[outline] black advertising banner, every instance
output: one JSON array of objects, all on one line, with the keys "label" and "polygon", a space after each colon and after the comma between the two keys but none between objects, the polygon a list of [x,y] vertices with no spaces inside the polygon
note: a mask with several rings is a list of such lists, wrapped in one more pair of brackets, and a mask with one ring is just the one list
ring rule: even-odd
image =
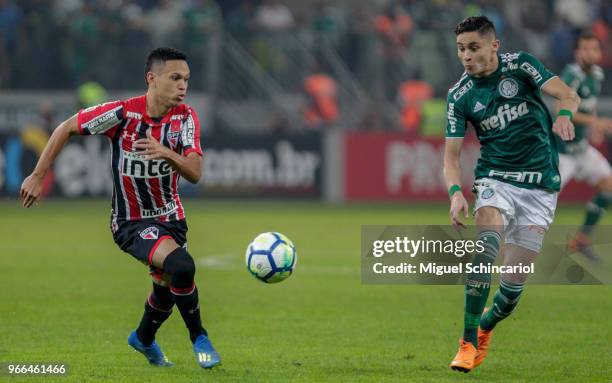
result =
[{"label": "black advertising banner", "polygon": [[[201,140],[204,152],[203,176],[196,186],[181,179],[180,191],[183,196],[240,197],[276,197],[317,198],[321,197],[323,160],[322,147],[322,135],[317,133],[295,135],[273,134],[246,136],[216,135],[204,135]],[[73,137],[63,149],[45,180],[44,195],[68,197],[95,197],[110,196],[112,192],[112,179],[110,171],[110,145],[105,137]],[[17,196],[22,181],[33,169],[50,135],[41,129],[26,129],[19,132],[0,135],[0,196]]]},{"label": "black advertising banner", "polygon": [[[205,196],[246,196],[269,197],[320,197],[322,192],[322,171],[323,167],[322,134],[314,132],[300,135],[273,134],[246,136],[232,136],[228,135],[206,136],[202,137],[202,147],[204,151],[204,176],[195,189],[203,190]],[[189,194],[194,187],[184,185],[183,190]]]}]

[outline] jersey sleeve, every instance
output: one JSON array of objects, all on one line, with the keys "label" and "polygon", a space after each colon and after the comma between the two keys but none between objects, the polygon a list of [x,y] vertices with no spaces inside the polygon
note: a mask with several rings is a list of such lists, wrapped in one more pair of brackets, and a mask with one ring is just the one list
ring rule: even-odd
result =
[{"label": "jersey sleeve", "polygon": [[579,88],[581,80],[580,79],[572,69],[568,66],[566,66],[562,72],[560,76],[561,80],[575,91]]},{"label": "jersey sleeve", "polygon": [[446,129],[445,133],[446,137],[464,137],[466,132],[466,128],[467,124],[465,115],[462,109],[462,103],[460,103],[460,100],[455,100],[455,96],[449,92],[447,99],[447,118]]},{"label": "jersey sleeve", "polygon": [[200,124],[199,119],[195,110],[191,108],[189,108],[187,117],[181,133],[182,153],[183,156],[187,156],[190,152],[196,152],[200,156],[202,156],[202,150],[200,144]]},{"label": "jersey sleeve", "polygon": [[93,106],[79,111],[77,119],[79,134],[84,135],[97,135],[102,134],[110,137],[116,128],[124,119],[124,106],[122,101],[115,101]]},{"label": "jersey sleeve", "polygon": [[547,81],[556,76],[556,75],[549,71],[547,67],[536,58],[532,55],[526,52],[520,52],[519,59],[519,69],[522,73],[527,81],[537,88],[541,88]]}]

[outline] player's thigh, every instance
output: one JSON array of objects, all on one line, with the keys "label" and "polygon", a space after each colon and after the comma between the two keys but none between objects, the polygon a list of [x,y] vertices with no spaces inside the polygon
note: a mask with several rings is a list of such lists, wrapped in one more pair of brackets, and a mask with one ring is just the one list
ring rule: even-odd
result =
[{"label": "player's thigh", "polygon": [[[612,169],[608,161],[598,150],[591,146],[589,146],[585,152],[579,156],[579,168],[580,178],[593,186],[610,187],[612,182]],[[601,189],[599,190],[612,191],[612,189]]]},{"label": "player's thigh", "polygon": [[516,196],[516,202],[519,207],[516,212],[516,217],[517,225],[533,225],[541,227],[547,230],[553,220],[556,209],[558,192],[539,189],[522,189],[519,195]]},{"label": "player's thigh", "polygon": [[475,222],[479,230],[493,230],[499,233],[502,233],[504,229],[504,219],[502,211],[498,208],[493,206],[481,206],[475,213]]},{"label": "player's thigh", "polygon": [[159,244],[153,251],[150,257],[151,263],[150,261],[151,266],[161,269],[163,269],[164,262],[168,255],[178,248],[180,247],[174,240],[171,236],[162,240]]},{"label": "player's thigh", "polygon": [[567,154],[559,154],[559,171],[561,179],[561,187],[563,188],[571,179],[575,177],[578,165],[575,157],[571,155]]},{"label": "player's thigh", "polygon": [[536,253],[540,253],[545,233],[553,222],[557,201],[557,192],[537,189],[523,189],[516,198],[519,208],[516,213],[516,225],[506,233],[506,244],[511,244]]},{"label": "player's thigh", "polygon": [[127,237],[127,245],[121,248],[130,254],[139,261],[143,263],[160,269],[166,255],[178,247],[168,227],[161,223],[155,222],[132,222],[119,229],[125,231],[121,233],[121,237]]},{"label": "player's thigh", "polygon": [[513,186],[496,180],[486,178],[475,181],[473,190],[476,194],[476,200],[474,208],[474,213],[476,220],[476,225],[481,228],[488,228],[499,232],[503,232],[503,228],[508,225],[514,215],[515,210],[512,193]]}]

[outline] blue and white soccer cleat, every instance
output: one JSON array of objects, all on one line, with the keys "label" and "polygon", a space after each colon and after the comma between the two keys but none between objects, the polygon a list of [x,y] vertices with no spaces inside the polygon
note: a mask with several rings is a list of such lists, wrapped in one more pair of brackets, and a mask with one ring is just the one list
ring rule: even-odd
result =
[{"label": "blue and white soccer cleat", "polygon": [[147,359],[151,365],[165,367],[170,367],[174,364],[168,360],[163,353],[160,348],[155,341],[149,346],[144,346],[138,337],[136,330],[135,330],[128,336],[128,344],[137,351],[143,354]]},{"label": "blue and white soccer cleat", "polygon": [[193,349],[198,363],[202,368],[209,369],[215,367],[221,363],[221,359],[219,355],[214,348],[207,336],[202,334],[203,335],[198,336],[193,344]]}]

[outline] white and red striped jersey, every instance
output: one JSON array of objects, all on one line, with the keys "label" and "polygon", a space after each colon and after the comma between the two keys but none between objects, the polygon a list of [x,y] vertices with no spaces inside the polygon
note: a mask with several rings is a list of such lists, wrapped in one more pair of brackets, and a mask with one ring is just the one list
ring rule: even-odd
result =
[{"label": "white and red striped jersey", "polygon": [[196,111],[185,103],[173,108],[160,119],[153,119],[146,114],[146,95],[125,100],[110,102],[81,110],[78,114],[78,127],[81,135],[105,135],[111,140],[111,166],[113,181],[111,228],[114,233],[120,223],[131,220],[152,219],[163,221],[171,221],[185,219],[185,214],[178,192],[178,183],[179,175],[166,160],[145,160],[132,145],[137,140],[145,137],[150,129],[153,137],[175,152],[185,156],[194,151],[202,156],[200,144],[200,126]]}]

